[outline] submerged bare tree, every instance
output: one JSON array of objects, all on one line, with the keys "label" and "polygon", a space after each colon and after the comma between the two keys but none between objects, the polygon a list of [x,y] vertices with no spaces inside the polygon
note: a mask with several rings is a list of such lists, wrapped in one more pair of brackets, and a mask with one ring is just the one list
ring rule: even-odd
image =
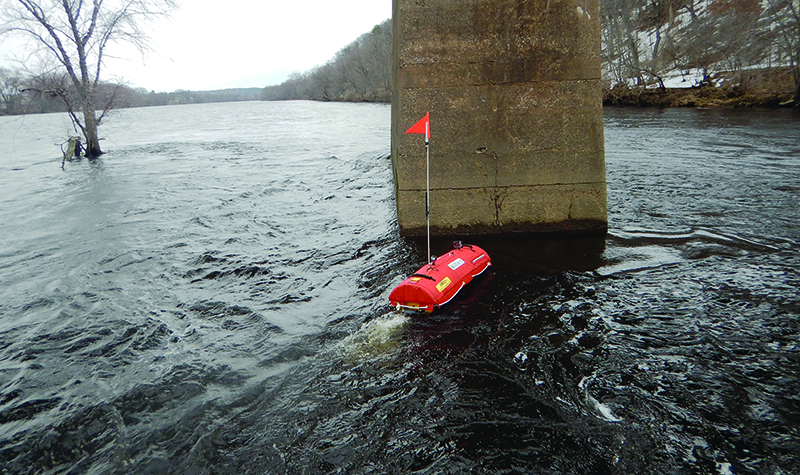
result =
[{"label": "submerged bare tree", "polygon": [[[26,35],[37,52],[43,52],[49,68],[41,75],[52,78],[57,72],[64,80],[43,82],[44,88],[40,93],[52,95],[64,101],[74,122],[80,129],[85,139],[85,156],[92,158],[103,154],[99,142],[98,127],[107,110],[113,107],[113,95],[101,94],[101,73],[110,45],[128,43],[143,51],[148,49],[147,39],[141,26],[156,17],[166,15],[177,6],[176,0],[6,0],[0,11],[3,19],[0,34],[19,33]],[[101,95],[107,96],[107,100],[101,100]]]}]

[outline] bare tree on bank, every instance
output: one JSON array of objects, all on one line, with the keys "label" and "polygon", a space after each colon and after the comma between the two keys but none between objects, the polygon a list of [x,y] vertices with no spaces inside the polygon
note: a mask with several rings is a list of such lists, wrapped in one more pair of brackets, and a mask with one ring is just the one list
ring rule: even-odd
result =
[{"label": "bare tree on bank", "polygon": [[768,17],[771,23],[772,29],[777,32],[776,54],[781,61],[791,67],[795,83],[795,95],[794,102],[795,106],[800,106],[800,0],[766,0]]},{"label": "bare tree on bank", "polygon": [[[101,102],[100,91],[101,72],[107,55],[107,48],[113,44],[130,43],[141,51],[148,49],[147,40],[141,26],[146,22],[169,13],[177,6],[175,0],[8,0],[1,10],[3,21],[0,31],[5,34],[21,33],[27,36],[36,52],[42,52],[48,68],[42,75],[50,80],[41,81],[41,93],[57,97],[65,102],[70,116],[85,138],[85,155],[91,158],[98,157],[103,153],[99,145],[98,127],[107,110],[113,107],[114,93]],[[102,110],[98,116],[98,105]]]},{"label": "bare tree on bank", "polygon": [[626,94],[633,99],[655,86],[666,93],[664,79],[695,78],[695,86],[716,90],[732,93],[760,89],[785,98],[790,71],[794,74],[794,102],[800,103],[800,0],[602,0],[601,7],[603,29],[602,34],[604,74],[610,94],[614,100]]}]

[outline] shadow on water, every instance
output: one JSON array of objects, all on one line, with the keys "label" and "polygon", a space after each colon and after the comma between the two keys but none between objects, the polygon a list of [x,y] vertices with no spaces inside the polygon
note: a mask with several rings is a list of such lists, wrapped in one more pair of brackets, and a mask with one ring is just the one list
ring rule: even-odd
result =
[{"label": "shadow on water", "polygon": [[[603,264],[606,237],[606,233],[585,233],[554,234],[538,233],[534,234],[507,234],[459,236],[431,236],[431,251],[433,255],[443,254],[451,250],[454,241],[477,245],[484,249],[491,256],[494,272],[509,276],[514,275],[526,276],[537,275],[548,275],[568,271],[582,272],[595,270]],[[418,251],[422,257],[420,262],[424,263],[427,244],[425,236],[406,238]]]}]

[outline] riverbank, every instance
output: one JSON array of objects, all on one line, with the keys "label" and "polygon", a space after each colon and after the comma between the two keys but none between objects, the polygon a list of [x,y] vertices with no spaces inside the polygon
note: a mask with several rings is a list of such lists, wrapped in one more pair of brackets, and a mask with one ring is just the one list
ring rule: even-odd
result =
[{"label": "riverbank", "polygon": [[794,99],[794,94],[788,93],[760,93],[750,92],[737,88],[725,88],[710,86],[701,87],[654,89],[636,89],[616,87],[610,90],[604,90],[603,106],[659,107],[702,107],[715,108],[719,107],[740,108],[764,108],[797,107],[799,102]]}]

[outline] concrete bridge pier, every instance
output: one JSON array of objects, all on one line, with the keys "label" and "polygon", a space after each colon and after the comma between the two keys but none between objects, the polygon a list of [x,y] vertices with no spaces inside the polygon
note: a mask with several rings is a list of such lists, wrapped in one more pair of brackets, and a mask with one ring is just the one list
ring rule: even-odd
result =
[{"label": "concrete bridge pier", "polygon": [[431,120],[431,225],[433,233],[442,235],[522,232],[577,231],[606,232],[607,216],[600,69],[600,33],[599,0],[393,0],[394,84],[392,107],[392,156],[400,232],[408,236],[425,234],[425,150],[422,136],[403,133],[429,111]]}]

